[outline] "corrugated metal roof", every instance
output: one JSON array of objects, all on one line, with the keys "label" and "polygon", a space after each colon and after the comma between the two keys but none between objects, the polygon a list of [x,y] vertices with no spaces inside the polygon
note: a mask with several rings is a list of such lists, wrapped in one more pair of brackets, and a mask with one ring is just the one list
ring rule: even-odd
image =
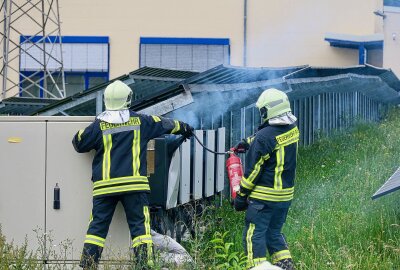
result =
[{"label": "corrugated metal roof", "polygon": [[[299,99],[329,92],[357,92],[362,93],[374,100],[385,103],[399,103],[398,87],[400,82],[392,71],[371,66],[341,67],[311,67],[307,66],[284,69],[266,69],[236,68],[220,66],[190,78],[182,82],[192,93],[194,102],[174,112],[169,113],[168,116],[183,115],[185,111],[194,114],[209,114],[218,115],[228,110],[233,110],[254,103],[263,90],[270,87],[274,87],[288,92],[288,96],[292,99]],[[278,75],[285,75],[284,79]]]},{"label": "corrugated metal roof", "polygon": [[183,83],[190,84],[225,84],[246,83],[250,83],[260,81],[270,80],[280,78],[286,75],[306,67],[306,66],[287,67],[277,68],[273,68],[263,67],[261,68],[237,67],[221,65],[211,69],[189,78]]},{"label": "corrugated metal roof", "polygon": [[26,115],[31,113],[52,103],[56,102],[55,100],[49,99],[38,98],[18,97],[12,97],[5,99],[1,102],[0,103],[0,114],[7,115]]},{"label": "corrugated metal roof", "polygon": [[144,67],[130,73],[130,74],[133,78],[137,78],[140,76],[146,77],[154,79],[159,78],[162,80],[166,80],[167,78],[171,78],[177,80],[181,79],[182,80],[198,74],[198,72],[187,71],[175,70],[158,68],[148,67]]},{"label": "corrugated metal roof", "polygon": [[[188,110],[194,109],[200,103],[204,104],[200,108],[216,109],[213,103],[218,102],[216,98],[222,96],[223,103],[228,103],[232,106],[237,106],[238,101],[254,101],[261,91],[269,87],[278,87],[283,90],[294,91],[289,94],[297,98],[304,96],[316,95],[320,92],[333,91],[340,88],[340,91],[355,91],[364,92],[374,99],[384,102],[398,102],[397,93],[400,89],[400,82],[391,70],[383,69],[370,66],[358,66],[345,68],[336,66],[332,68],[303,66],[283,68],[245,68],[220,65],[202,73],[195,73],[183,71],[167,70],[152,68],[143,68],[118,78],[128,84],[137,93],[141,91],[146,95],[140,97],[132,103],[131,109],[139,111],[166,100],[177,96],[187,91],[191,92],[195,104],[184,107]],[[96,110],[93,92],[103,90],[108,83],[58,102],[40,110],[40,112],[45,112],[48,108],[53,109],[52,113],[64,112],[70,115],[96,115]],[[338,82],[346,86],[341,88]],[[177,107],[172,104],[173,110]],[[190,77],[182,79],[185,75]]]},{"label": "corrugated metal roof", "polygon": [[[203,85],[206,90],[207,86],[213,84],[218,88],[218,85],[236,84],[249,83],[247,84],[277,79],[281,79],[283,76],[306,67],[306,66],[276,68],[248,68],[229,66],[220,65],[211,69],[201,73],[199,73],[184,80],[176,83],[165,89],[161,92],[143,98],[132,103],[131,109],[137,110],[141,110],[177,95],[188,89],[193,92],[193,85]],[[213,105],[213,100],[216,94],[209,94],[199,95],[202,93],[197,93],[192,97],[195,99],[204,101],[208,100],[206,107],[216,109]],[[239,96],[233,92],[225,95],[230,102],[231,103],[236,101]],[[189,105],[185,107],[190,111],[193,106]],[[249,94],[246,98],[250,99],[254,96]],[[249,85],[248,88],[255,88],[255,85]],[[221,88],[220,91],[225,90]]]},{"label": "corrugated metal roof", "polygon": [[366,65],[358,65],[360,66],[346,67],[316,67],[310,66],[293,73],[286,76],[285,75],[285,79],[305,78],[318,77],[322,77],[333,76],[350,73],[362,75],[370,75],[377,76],[388,71],[387,69],[376,68],[372,66]]},{"label": "corrugated metal roof", "polygon": [[118,80],[125,81],[129,79],[129,75],[125,75],[118,77],[113,80],[110,80],[110,81],[96,86],[91,88],[86,91],[82,91],[73,95],[57,101],[47,106],[33,112],[31,114],[35,115],[50,110],[55,109],[69,103],[79,99],[81,99],[87,96],[93,95],[99,91],[103,91],[107,85],[116,80]]},{"label": "corrugated metal roof", "polygon": [[298,82],[288,82],[291,90],[288,95],[292,99],[298,99],[320,95],[324,93],[349,93],[356,92],[361,93],[373,100],[378,102],[398,104],[400,100],[397,92],[386,83],[375,76],[354,76],[350,74],[346,74],[343,76],[336,76],[321,78],[317,78],[310,80],[298,80]]},{"label": "corrugated metal roof", "polygon": [[400,90],[400,82],[396,75],[392,71],[387,69],[379,68],[369,65],[359,65],[361,66],[347,67],[307,67],[284,77],[287,80],[293,79],[316,78],[335,76],[347,74],[354,74],[364,76],[376,76],[378,77],[396,91],[399,92]]},{"label": "corrugated metal roof", "polygon": [[[95,102],[87,102],[94,99],[98,91],[102,91],[111,83],[116,80],[120,80],[126,83],[134,92],[134,98],[141,100],[148,96],[152,96],[182,80],[193,75],[197,74],[197,72],[180,71],[157,68],[144,67],[125,75],[124,75],[94,87],[86,91],[81,92],[61,100],[55,102],[48,106],[38,109],[30,114],[41,114],[47,111],[54,110],[58,108],[69,115],[96,115],[96,106]],[[81,99],[83,102],[76,102]]]}]

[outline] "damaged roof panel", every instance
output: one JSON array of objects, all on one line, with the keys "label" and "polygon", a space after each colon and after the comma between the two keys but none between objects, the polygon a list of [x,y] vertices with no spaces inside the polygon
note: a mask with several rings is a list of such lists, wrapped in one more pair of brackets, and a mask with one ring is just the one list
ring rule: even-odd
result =
[{"label": "damaged roof panel", "polygon": [[[146,96],[152,96],[160,92],[163,94],[162,90],[166,89],[180,81],[181,81],[198,73],[193,72],[155,68],[143,67],[128,74],[94,87],[86,91],[83,91],[74,95],[58,101],[56,101],[50,105],[28,113],[33,115],[40,114],[53,115],[61,112],[70,115],[96,115],[96,103],[94,101],[100,92],[100,96],[105,88],[111,83],[116,80],[121,80],[131,87],[134,92],[134,98],[140,100],[146,100]],[[88,101],[92,99],[92,103]]]},{"label": "damaged roof panel", "polygon": [[[241,106],[235,103],[244,101],[252,103],[263,90],[269,87],[277,87],[288,92],[292,98],[299,98],[314,95],[328,91],[354,91],[363,92],[374,99],[389,103],[399,103],[398,93],[400,89],[400,82],[392,71],[367,65],[351,67],[316,67],[304,66],[281,68],[246,68],[221,65],[201,73],[150,68],[142,68],[118,78],[128,84],[136,94],[142,91],[145,95],[136,97],[132,104],[131,109],[138,111],[149,110],[153,112],[157,108],[163,108],[159,113],[164,114],[178,109],[183,110],[191,110],[197,107],[189,104],[203,102],[202,108],[215,109],[216,97],[222,97],[223,102],[229,102],[231,107]],[[107,83],[91,90],[60,101],[40,110],[39,113],[48,113],[52,115],[62,112],[72,115],[95,115],[96,107],[94,100],[108,84]]]},{"label": "damaged roof panel", "polygon": [[350,73],[354,74],[365,75],[378,76],[388,71],[387,69],[377,68],[370,65],[358,65],[360,66],[344,67],[317,67],[309,66],[305,68],[285,76],[285,79],[307,78],[316,77],[322,77],[333,76]]},{"label": "damaged roof panel", "polygon": [[19,97],[11,97],[6,99],[5,99],[0,102],[0,115],[24,115],[29,114],[52,103],[56,102],[56,100],[39,98]]},{"label": "damaged roof panel", "polygon": [[359,65],[361,66],[347,67],[338,67],[334,68],[328,67],[308,67],[288,75],[283,78],[287,81],[294,79],[316,78],[331,77],[349,74],[353,74],[361,76],[374,76],[378,77],[389,86],[395,90],[395,91],[400,92],[400,82],[396,75],[390,70],[376,67],[369,65]]},{"label": "damaged roof panel", "polygon": [[168,79],[169,78],[176,80],[182,80],[193,76],[199,73],[197,72],[187,71],[175,70],[156,68],[148,67],[144,67],[130,73],[130,74],[134,79],[137,78],[148,78],[164,80],[164,81]]},{"label": "damaged roof panel", "polygon": [[270,68],[266,67],[258,68],[238,67],[221,65],[201,73],[192,77],[185,81],[185,83],[190,84],[228,84],[245,83],[249,83],[258,81],[262,81],[280,78],[295,71],[302,69],[307,66],[288,67],[278,68]]}]

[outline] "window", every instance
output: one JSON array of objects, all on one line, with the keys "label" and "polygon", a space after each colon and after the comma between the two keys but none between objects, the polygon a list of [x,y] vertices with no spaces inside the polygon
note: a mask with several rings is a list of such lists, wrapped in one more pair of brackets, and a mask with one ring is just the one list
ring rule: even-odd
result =
[{"label": "window", "polygon": [[92,76],[90,77],[89,78],[89,84],[88,88],[91,88],[95,86],[106,82],[107,80],[107,78],[103,77],[96,77]]},{"label": "window", "polygon": [[209,38],[165,38],[143,37],[140,40],[140,67],[148,66],[149,67],[154,67],[172,69],[195,71],[201,72],[209,69],[221,64],[230,64],[230,52],[229,39]]},{"label": "window", "polygon": [[[109,37],[103,37],[65,36],[61,38],[62,42],[62,52],[64,73],[66,96],[70,96],[76,93],[105,82],[109,80]],[[43,63],[38,62],[38,59],[43,59],[43,44],[40,36],[31,37],[27,36],[21,36],[20,40],[22,48],[20,58],[21,88],[29,87],[28,91],[32,94],[38,97],[49,97],[51,96],[34,84],[30,87],[31,82],[23,77],[37,73],[38,84],[42,87],[44,87],[43,73],[41,71]],[[52,71],[58,71],[60,67],[56,60],[48,59],[47,68]],[[48,76],[46,80],[47,86],[47,90],[52,93],[56,93],[57,89],[53,81]],[[61,58],[60,50],[55,49],[51,56],[57,59]],[[61,76],[56,72],[52,76],[56,83],[61,83]],[[50,37],[44,43],[57,42],[57,37]],[[21,96],[28,96],[30,95],[21,91]]]},{"label": "window", "polygon": [[42,85],[43,83],[43,81],[41,81],[41,77],[37,75],[34,75],[30,76],[29,74],[29,80],[25,79],[24,81],[25,76],[24,78],[21,74],[20,78],[21,84],[21,88],[27,89],[25,90],[31,94],[30,96],[29,94],[25,92],[21,92],[20,96],[25,97],[31,97],[31,95],[35,96],[38,97],[40,93],[40,87],[37,85]]},{"label": "window", "polygon": [[65,76],[65,83],[66,91],[68,94],[69,95],[73,95],[81,91],[82,91],[83,87],[85,83],[84,76],[80,75],[69,74]]}]

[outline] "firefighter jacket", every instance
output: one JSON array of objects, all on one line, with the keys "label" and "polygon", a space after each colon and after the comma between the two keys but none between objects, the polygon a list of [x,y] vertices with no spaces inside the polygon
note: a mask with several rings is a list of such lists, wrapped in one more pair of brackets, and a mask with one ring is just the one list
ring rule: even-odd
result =
[{"label": "firefighter jacket", "polygon": [[241,192],[253,199],[269,202],[288,202],[293,199],[297,152],[299,136],[299,131],[296,124],[284,125],[275,125],[263,124],[255,135],[248,140],[250,147],[246,157],[246,165],[245,172],[240,184]]},{"label": "firefighter jacket", "polygon": [[102,121],[98,118],[86,128],[78,131],[73,140],[73,146],[78,153],[87,152],[93,149],[96,150],[92,165],[93,196],[107,196],[130,192],[150,192],[149,182],[147,176],[147,143],[152,139],[160,136],[164,134],[180,134],[184,132],[182,122],[157,116],[151,116],[137,113],[133,111],[129,111],[130,117],[127,122],[119,124],[114,124]]}]

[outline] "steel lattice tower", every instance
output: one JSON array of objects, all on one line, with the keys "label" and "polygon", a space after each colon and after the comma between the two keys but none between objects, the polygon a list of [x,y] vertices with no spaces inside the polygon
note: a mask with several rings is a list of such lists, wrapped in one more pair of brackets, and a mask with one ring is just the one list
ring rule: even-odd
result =
[{"label": "steel lattice tower", "polygon": [[[59,6],[58,0],[2,0],[0,11],[2,17],[0,23],[0,47],[2,50],[0,57],[1,66],[0,73],[1,90],[0,101],[7,97],[21,95],[28,97],[40,97],[57,99],[65,97],[65,86],[62,51],[62,45],[60,25]],[[24,67],[24,72],[21,72],[22,64],[30,63]],[[31,90],[35,88],[39,89],[38,94]]]}]

